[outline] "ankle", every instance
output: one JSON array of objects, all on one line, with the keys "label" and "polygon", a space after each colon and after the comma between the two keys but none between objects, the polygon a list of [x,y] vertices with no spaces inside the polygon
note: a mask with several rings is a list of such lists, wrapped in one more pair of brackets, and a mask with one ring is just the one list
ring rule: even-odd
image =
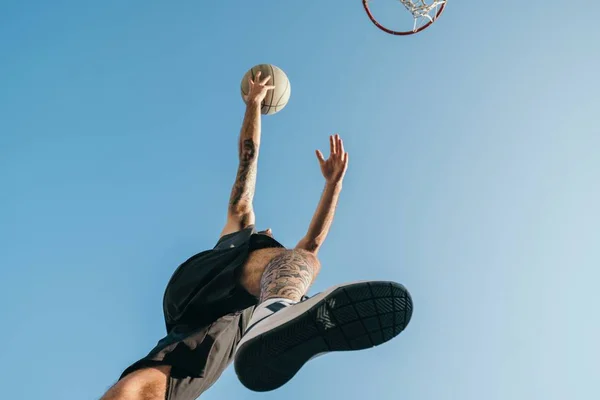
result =
[{"label": "ankle", "polygon": [[288,305],[292,305],[298,303],[298,301],[292,299],[277,297],[269,297],[269,298],[261,300],[258,305],[257,307],[266,307],[274,303],[282,302],[283,303],[287,303]]}]

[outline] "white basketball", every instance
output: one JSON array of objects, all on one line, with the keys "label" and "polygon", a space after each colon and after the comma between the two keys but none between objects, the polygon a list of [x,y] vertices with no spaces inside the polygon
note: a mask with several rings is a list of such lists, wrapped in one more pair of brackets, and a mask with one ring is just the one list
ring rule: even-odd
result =
[{"label": "white basketball", "polygon": [[261,79],[271,75],[271,80],[266,84],[275,86],[275,89],[269,90],[265,98],[262,103],[261,113],[267,115],[272,115],[282,110],[287,104],[289,100],[291,92],[291,88],[289,80],[285,73],[279,67],[269,64],[259,64],[250,69],[244,76],[241,83],[241,92],[243,100],[248,93],[249,87],[248,79],[250,76],[253,80],[259,70],[261,73]]}]

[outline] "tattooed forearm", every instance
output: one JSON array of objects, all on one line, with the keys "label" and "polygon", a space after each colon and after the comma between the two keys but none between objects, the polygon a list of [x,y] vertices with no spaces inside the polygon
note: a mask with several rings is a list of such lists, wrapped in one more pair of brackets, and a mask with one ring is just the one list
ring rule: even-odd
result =
[{"label": "tattooed forearm", "polygon": [[299,250],[288,250],[273,258],[266,267],[261,279],[261,290],[260,303],[270,298],[286,298],[298,302],[307,291],[319,269],[319,261],[313,254]]},{"label": "tattooed forearm", "polygon": [[255,190],[257,169],[257,165],[256,146],[252,139],[246,139],[242,143],[240,151],[240,162],[235,182],[232,191],[230,199],[230,209],[233,211],[241,209],[245,207],[249,207],[252,203]]},{"label": "tattooed forearm", "polygon": [[246,214],[248,210],[251,210],[253,197],[255,190],[257,170],[257,163],[259,150],[261,129],[260,112],[260,104],[248,104],[246,110],[239,140],[239,165],[235,182],[231,194],[229,208],[231,213],[238,214]]},{"label": "tattooed forearm", "polygon": [[256,160],[256,145],[253,139],[244,139],[241,145],[239,157],[241,163],[249,163]]}]

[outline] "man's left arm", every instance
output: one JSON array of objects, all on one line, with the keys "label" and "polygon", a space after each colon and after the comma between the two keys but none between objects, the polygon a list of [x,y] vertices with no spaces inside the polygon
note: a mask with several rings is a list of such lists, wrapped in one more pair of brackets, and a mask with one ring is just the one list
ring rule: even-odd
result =
[{"label": "man's left arm", "polygon": [[339,135],[330,136],[330,149],[331,153],[329,158],[325,160],[321,152],[317,150],[316,154],[320,164],[322,173],[326,181],[325,187],[322,194],[316,211],[312,219],[306,235],[301,239],[295,248],[307,250],[316,254],[324,242],[328,234],[333,221],[338,201],[342,188],[342,183],[348,164],[348,153],[344,152],[343,142]]}]

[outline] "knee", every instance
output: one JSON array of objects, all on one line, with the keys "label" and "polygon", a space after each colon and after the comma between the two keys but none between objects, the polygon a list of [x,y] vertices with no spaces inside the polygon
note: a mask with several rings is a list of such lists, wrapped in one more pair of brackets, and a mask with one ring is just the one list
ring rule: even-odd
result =
[{"label": "knee", "polygon": [[159,367],[144,368],[133,372],[127,375],[111,388],[101,400],[163,400],[165,399],[170,368],[169,366],[157,366]]},{"label": "knee", "polygon": [[319,260],[316,255],[312,252],[302,249],[295,249],[290,251],[301,256],[304,260],[306,264],[311,267],[313,278],[314,279],[320,270],[321,265]]},{"label": "knee", "polygon": [[320,269],[320,263],[316,255],[312,252],[301,249],[288,249],[272,259],[267,265],[262,276],[261,283],[261,287],[263,281],[267,281],[288,276],[293,273],[297,278],[301,277],[301,281],[310,285],[314,280],[318,274]]}]

